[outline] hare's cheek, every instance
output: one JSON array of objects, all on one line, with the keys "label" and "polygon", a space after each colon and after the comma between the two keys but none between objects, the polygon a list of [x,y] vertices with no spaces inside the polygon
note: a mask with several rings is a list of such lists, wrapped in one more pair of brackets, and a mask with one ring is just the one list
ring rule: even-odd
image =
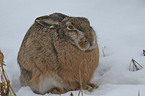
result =
[{"label": "hare's cheek", "polygon": [[75,39],[77,39],[78,35],[79,34],[75,31],[72,31],[68,32],[69,36]]},{"label": "hare's cheek", "polygon": [[77,32],[73,32],[75,31],[71,32],[68,32],[68,36],[71,37],[69,39],[74,43],[78,42],[78,36]]},{"label": "hare's cheek", "polygon": [[90,47],[88,43],[83,41],[84,40],[80,40],[78,43],[78,47],[83,51],[85,51]]}]

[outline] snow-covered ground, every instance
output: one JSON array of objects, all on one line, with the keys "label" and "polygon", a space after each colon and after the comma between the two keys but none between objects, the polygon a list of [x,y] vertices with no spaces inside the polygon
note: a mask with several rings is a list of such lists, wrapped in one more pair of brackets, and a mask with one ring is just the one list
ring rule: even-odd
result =
[{"label": "snow-covered ground", "polygon": [[[70,16],[81,16],[86,17],[90,20],[91,24],[96,31],[97,37],[100,50],[100,64],[95,73],[95,75],[92,81],[93,82],[99,85],[98,89],[93,90],[93,92],[84,91],[84,96],[138,96],[138,92],[140,92],[140,96],[145,96],[145,56],[143,56],[142,52],[145,47],[145,0],[8,0],[0,0],[0,49],[4,53],[6,66],[5,69],[8,74],[10,80],[14,89],[18,96],[37,96],[37,94],[34,94],[29,87],[21,87],[19,81],[20,70],[16,60],[18,51],[24,36],[28,29],[34,21],[36,17],[44,15],[48,15],[55,12],[60,12],[66,14]],[[139,63],[143,66],[143,69],[133,72],[129,70],[130,61],[133,58]],[[59,96],[61,95],[48,94],[43,95],[46,96]],[[60,96],[69,96],[71,92],[68,92]],[[77,96],[78,91],[73,91],[74,96]],[[103,56],[102,49],[106,55]]]}]

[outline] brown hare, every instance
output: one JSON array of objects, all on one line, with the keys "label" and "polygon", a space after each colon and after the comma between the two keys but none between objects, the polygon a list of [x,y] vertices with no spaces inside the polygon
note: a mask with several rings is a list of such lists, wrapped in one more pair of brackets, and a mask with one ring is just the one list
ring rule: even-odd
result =
[{"label": "brown hare", "polygon": [[98,65],[99,61],[99,51],[95,33],[89,22],[87,18],[81,17],[70,17],[60,13],[55,13],[48,16],[43,16],[36,19],[35,22],[30,28],[26,34],[23,41],[18,54],[18,58],[17,59],[20,67],[21,73],[20,79],[22,86],[30,86],[31,89],[35,92],[40,94],[44,94],[48,92],[61,94],[71,90],[76,90],[81,88],[86,89],[92,89],[96,87],[95,85],[90,82]]}]

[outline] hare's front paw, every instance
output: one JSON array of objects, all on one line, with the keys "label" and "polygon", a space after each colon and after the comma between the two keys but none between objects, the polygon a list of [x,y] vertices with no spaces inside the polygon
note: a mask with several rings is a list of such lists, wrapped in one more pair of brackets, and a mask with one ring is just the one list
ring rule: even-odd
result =
[{"label": "hare's front paw", "polygon": [[53,89],[49,90],[50,93],[55,94],[63,94],[67,92],[67,90],[65,89],[55,88],[51,88]]},{"label": "hare's front paw", "polygon": [[85,84],[83,85],[83,89],[90,91],[92,91],[94,89],[98,88],[98,85],[97,84],[89,83],[90,84]]}]

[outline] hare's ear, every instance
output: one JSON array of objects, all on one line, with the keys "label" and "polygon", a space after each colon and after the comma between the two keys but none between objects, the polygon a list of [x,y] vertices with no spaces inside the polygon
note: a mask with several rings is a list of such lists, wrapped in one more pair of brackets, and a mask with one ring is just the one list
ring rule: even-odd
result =
[{"label": "hare's ear", "polygon": [[54,20],[48,16],[43,16],[36,18],[35,22],[36,22],[43,26],[50,28],[56,28],[58,25],[59,24],[58,21]]}]

